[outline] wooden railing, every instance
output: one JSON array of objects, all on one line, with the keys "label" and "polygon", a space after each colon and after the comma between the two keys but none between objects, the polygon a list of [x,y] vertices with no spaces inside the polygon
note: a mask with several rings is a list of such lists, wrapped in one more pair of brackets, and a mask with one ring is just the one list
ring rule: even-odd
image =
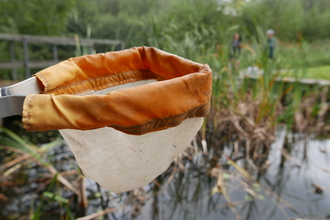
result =
[{"label": "wooden railing", "polygon": [[[0,41],[8,41],[10,45],[9,49],[10,57],[10,61],[6,62],[0,62],[0,69],[12,69],[12,79],[17,81],[17,68],[25,68],[25,77],[27,78],[31,76],[30,69],[33,68],[43,68],[48,67],[57,63],[61,60],[58,59],[58,50],[57,46],[76,46],[78,45],[89,48],[89,53],[92,53],[95,45],[116,45],[120,50],[124,48],[124,42],[116,40],[100,39],[84,39],[75,37],[69,38],[51,37],[32,35],[1,34],[0,35]],[[52,49],[53,51],[53,60],[37,61],[30,61],[29,54],[28,43],[37,44],[46,44],[53,45]],[[23,61],[17,61],[16,59],[14,46],[15,42],[19,42],[23,43],[23,49],[24,57]]]}]

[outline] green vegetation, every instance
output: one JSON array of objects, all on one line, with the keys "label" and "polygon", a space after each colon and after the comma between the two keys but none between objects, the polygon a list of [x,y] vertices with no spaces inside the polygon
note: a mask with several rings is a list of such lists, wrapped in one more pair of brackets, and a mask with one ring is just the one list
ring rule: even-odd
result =
[{"label": "green vegetation", "polygon": [[305,78],[318,79],[325,79],[330,80],[330,65],[326,65],[328,66],[324,66],[309,68],[307,70],[307,77]]},{"label": "green vegetation", "polygon": [[[311,79],[321,79],[330,80],[330,65],[324,65],[326,66],[311,67],[306,69],[306,73],[302,75],[302,77],[300,78]],[[295,72],[289,69],[290,70],[283,70],[283,72],[281,72],[281,76],[296,77],[296,76]]]},{"label": "green vegetation", "polygon": [[31,0],[25,1],[21,0],[15,1],[11,1],[1,0],[0,3],[0,33],[8,33],[44,35],[62,35],[66,28],[67,20],[70,13],[74,8],[75,0]]},{"label": "green vegetation", "polygon": [[[141,0],[133,2],[129,0],[83,0],[57,1],[49,0],[9,1],[1,0],[0,5],[0,13],[4,16],[0,17],[0,33],[32,34],[58,36],[73,36],[124,40],[126,48],[143,45],[154,46],[196,61],[210,63],[213,71],[218,72],[228,64],[229,47],[233,34],[237,32],[242,35],[244,46],[240,60],[242,70],[253,64],[263,68],[260,58],[265,46],[266,38],[265,31],[270,28],[275,30],[278,41],[278,47],[276,51],[276,68],[284,70],[330,65],[330,43],[328,39],[330,35],[328,24],[330,13],[326,8],[330,7],[329,0],[293,0],[288,2],[284,0],[253,0],[249,1],[237,0],[228,1],[220,0]],[[50,48],[45,45],[35,45],[30,48],[30,58],[38,60],[50,59],[52,55]],[[23,60],[21,45],[16,45],[17,60]],[[0,77],[9,80],[9,70],[1,70]],[[9,51],[9,44],[0,41],[0,47],[2,51]],[[65,59],[66,49],[60,47],[59,52],[61,59]],[[9,60],[9,53],[0,53],[0,60]],[[114,48],[95,47],[96,51],[114,50]],[[218,54],[217,58],[211,58],[212,54]]]}]

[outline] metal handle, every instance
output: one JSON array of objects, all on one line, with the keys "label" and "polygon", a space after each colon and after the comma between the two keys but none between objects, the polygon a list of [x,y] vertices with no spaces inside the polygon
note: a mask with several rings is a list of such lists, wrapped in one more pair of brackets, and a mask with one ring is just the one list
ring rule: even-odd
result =
[{"label": "metal handle", "polygon": [[9,116],[18,115],[22,115],[23,107],[24,100],[26,95],[31,94],[37,94],[41,92],[41,90],[38,84],[37,79],[36,77],[32,77],[23,81],[7,87],[0,88],[0,118],[9,117]]},{"label": "metal handle", "polygon": [[0,97],[8,96],[13,95],[25,95],[25,96],[29,94],[39,94],[41,91],[36,77],[32,77],[23,81],[7,87],[0,88]]},{"label": "metal handle", "polygon": [[8,96],[4,97],[0,97],[0,118],[9,117],[9,116],[18,115],[22,115],[24,99],[25,99],[25,96]]}]

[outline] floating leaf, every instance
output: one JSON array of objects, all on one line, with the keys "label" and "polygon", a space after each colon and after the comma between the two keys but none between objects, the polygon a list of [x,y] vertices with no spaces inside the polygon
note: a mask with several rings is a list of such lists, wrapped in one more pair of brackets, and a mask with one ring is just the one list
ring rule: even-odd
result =
[{"label": "floating leaf", "polygon": [[249,194],[247,194],[244,196],[244,200],[249,201],[253,201],[254,199],[254,197]]},{"label": "floating leaf", "polygon": [[100,192],[96,192],[95,194],[94,192],[94,196],[97,198],[101,197],[102,196]]},{"label": "floating leaf", "polygon": [[264,195],[260,195],[257,197],[261,200],[264,200],[265,198],[265,196]]},{"label": "floating leaf", "polygon": [[260,189],[260,184],[259,183],[255,183],[253,184],[253,188],[255,191],[259,191]]},{"label": "floating leaf", "polygon": [[222,175],[224,179],[229,179],[230,178],[230,174],[226,173],[223,173]]}]

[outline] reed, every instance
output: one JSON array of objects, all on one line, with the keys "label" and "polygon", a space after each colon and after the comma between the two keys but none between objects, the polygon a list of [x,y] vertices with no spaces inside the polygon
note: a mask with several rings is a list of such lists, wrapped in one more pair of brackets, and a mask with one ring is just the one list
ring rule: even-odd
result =
[{"label": "reed", "polygon": [[[75,194],[81,203],[83,200],[81,190],[74,186],[78,183],[69,182],[67,178],[64,177],[65,172],[61,172],[50,162],[50,158],[46,157],[47,153],[51,151],[51,149],[63,144],[64,140],[60,138],[43,145],[39,147],[26,140],[23,139],[11,131],[5,128],[0,128],[0,149],[8,152],[4,162],[1,164],[0,169],[2,172],[0,179],[5,181],[9,180],[21,170],[25,170],[30,164],[35,164],[47,172],[46,178],[42,178],[41,183],[38,190],[44,190],[43,194],[37,199],[31,201],[31,207],[29,217],[29,219],[39,219],[43,217],[45,213],[45,207],[47,210],[47,204],[56,202],[65,214],[61,216],[61,219],[74,219],[73,215],[69,207],[69,201],[61,196],[62,192],[65,188]],[[78,174],[77,170],[72,170],[70,175],[75,176]],[[34,204],[37,204],[36,209]]]},{"label": "reed", "polygon": [[[152,35],[157,37],[157,45],[166,50],[201,63],[208,63],[213,70],[213,92],[211,114],[206,118],[206,122],[201,131],[201,141],[207,140],[207,144],[200,144],[201,148],[209,147],[205,151],[210,151],[210,148],[218,148],[222,145],[235,144],[245,149],[247,160],[256,159],[262,156],[266,157],[270,146],[276,139],[275,132],[280,124],[285,124],[288,131],[323,134],[328,133],[329,125],[327,118],[329,113],[328,94],[328,85],[305,85],[300,83],[299,79],[306,78],[308,68],[314,65],[326,64],[326,57],[330,54],[319,47],[320,42],[312,44],[303,41],[293,44],[279,42],[275,59],[269,59],[265,50],[265,42],[267,38],[263,29],[256,25],[257,35],[252,37],[248,32],[240,33],[250,39],[244,43],[241,55],[239,60],[229,60],[229,50],[232,34],[239,30],[239,26],[233,26],[224,30],[212,28],[189,20],[188,25],[191,29],[180,34],[180,23],[170,23],[164,24],[164,20],[157,25],[156,18],[154,21]],[[242,76],[248,66],[255,66],[264,73],[252,78]],[[288,75],[296,77],[297,81],[292,83],[288,83],[281,79]],[[254,168],[258,169],[262,168],[263,164],[256,165],[252,164]],[[156,41],[151,38],[151,46]],[[158,27],[166,27],[162,29]]]}]

